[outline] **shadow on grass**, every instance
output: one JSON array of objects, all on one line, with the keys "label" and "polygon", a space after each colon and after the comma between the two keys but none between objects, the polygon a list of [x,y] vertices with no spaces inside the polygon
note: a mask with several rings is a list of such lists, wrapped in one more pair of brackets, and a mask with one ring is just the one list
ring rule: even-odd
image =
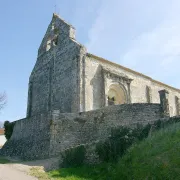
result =
[{"label": "shadow on grass", "polygon": [[61,179],[63,178],[69,180],[73,179],[74,180],[82,179],[91,180],[99,180],[97,179],[105,180],[109,179],[109,180],[113,178],[113,174],[115,173],[115,164],[106,163],[108,164],[104,164],[92,166],[85,166],[74,168],[64,168],[57,170],[49,172],[48,171],[48,175],[52,178],[57,179]]}]

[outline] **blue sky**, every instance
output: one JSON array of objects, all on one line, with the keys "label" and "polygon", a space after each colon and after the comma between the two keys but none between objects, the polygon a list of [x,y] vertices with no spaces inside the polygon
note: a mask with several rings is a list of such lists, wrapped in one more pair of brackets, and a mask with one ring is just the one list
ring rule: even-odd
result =
[{"label": "blue sky", "polygon": [[143,73],[165,83],[179,88],[180,84],[178,76],[180,75],[179,69],[180,65],[180,1],[178,0],[125,0],[87,0],[29,0],[7,1],[0,0],[0,31],[1,37],[0,50],[1,54],[0,59],[0,92],[6,91],[8,99],[6,107],[0,114],[0,121],[9,120],[16,120],[25,117],[27,101],[28,79],[36,60],[37,51],[49,23],[50,23],[55,4],[57,4],[57,11],[61,17],[71,24],[76,28],[76,39],[87,47],[88,51],[95,54]]}]

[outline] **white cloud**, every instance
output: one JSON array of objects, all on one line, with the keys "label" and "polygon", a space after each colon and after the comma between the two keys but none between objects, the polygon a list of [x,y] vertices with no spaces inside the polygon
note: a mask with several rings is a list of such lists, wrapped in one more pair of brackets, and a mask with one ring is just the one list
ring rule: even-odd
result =
[{"label": "white cloud", "polygon": [[152,0],[150,4],[145,4],[143,0],[137,0],[135,5],[132,0],[127,0],[126,4],[118,0],[108,1],[104,0],[99,11],[99,14],[89,32],[89,41],[87,44],[88,49],[92,52],[96,54],[104,57],[144,73],[154,78],[175,86],[180,88],[180,84],[177,77],[180,75],[179,69],[180,63],[180,23],[179,19],[180,15],[180,2],[177,0]]}]

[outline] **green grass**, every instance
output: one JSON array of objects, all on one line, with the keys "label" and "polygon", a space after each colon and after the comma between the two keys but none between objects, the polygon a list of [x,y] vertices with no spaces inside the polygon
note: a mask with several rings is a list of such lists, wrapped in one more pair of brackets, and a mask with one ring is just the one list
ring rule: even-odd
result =
[{"label": "green grass", "polygon": [[113,173],[115,169],[115,164],[105,163],[107,164],[103,164],[94,166],[85,166],[77,168],[70,168],[62,169],[54,171],[49,172],[48,174],[50,178],[52,178],[56,180],[106,180],[113,179]]},{"label": "green grass", "polygon": [[0,164],[5,164],[10,162],[10,161],[3,157],[0,157]]},{"label": "green grass", "polygon": [[35,167],[37,168],[34,167],[30,169],[29,175],[33,176],[38,178],[38,180],[51,180],[47,173],[44,173],[42,170],[42,169]]},{"label": "green grass", "polygon": [[151,136],[130,148],[126,154],[121,158],[117,164],[109,163],[102,164],[94,166],[86,166],[75,168],[69,168],[52,171],[43,174],[38,172],[35,173],[40,175],[40,180],[162,180],[180,180],[180,123],[177,123],[167,128],[161,130],[155,133]]},{"label": "green grass", "polygon": [[113,172],[115,169],[115,164],[105,163],[107,164],[103,164],[94,166],[86,166],[75,168],[63,168],[59,170],[52,171],[45,173],[40,169],[38,168],[32,168],[29,174],[38,178],[38,180],[103,180],[112,179],[113,177]]},{"label": "green grass", "polygon": [[118,162],[116,169],[116,174],[115,178],[120,177],[123,179],[132,179],[136,180],[145,179],[156,179],[171,180],[180,179],[180,123],[177,123],[159,131],[152,136],[143,141],[139,144],[134,146],[135,147],[130,148],[129,152]]}]

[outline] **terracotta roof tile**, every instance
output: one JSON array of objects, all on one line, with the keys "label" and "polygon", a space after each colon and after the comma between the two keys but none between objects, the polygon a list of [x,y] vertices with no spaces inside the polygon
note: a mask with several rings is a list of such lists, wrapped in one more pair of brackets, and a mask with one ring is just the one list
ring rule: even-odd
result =
[{"label": "terracotta roof tile", "polygon": [[0,130],[0,135],[4,135],[4,129],[2,127]]}]

